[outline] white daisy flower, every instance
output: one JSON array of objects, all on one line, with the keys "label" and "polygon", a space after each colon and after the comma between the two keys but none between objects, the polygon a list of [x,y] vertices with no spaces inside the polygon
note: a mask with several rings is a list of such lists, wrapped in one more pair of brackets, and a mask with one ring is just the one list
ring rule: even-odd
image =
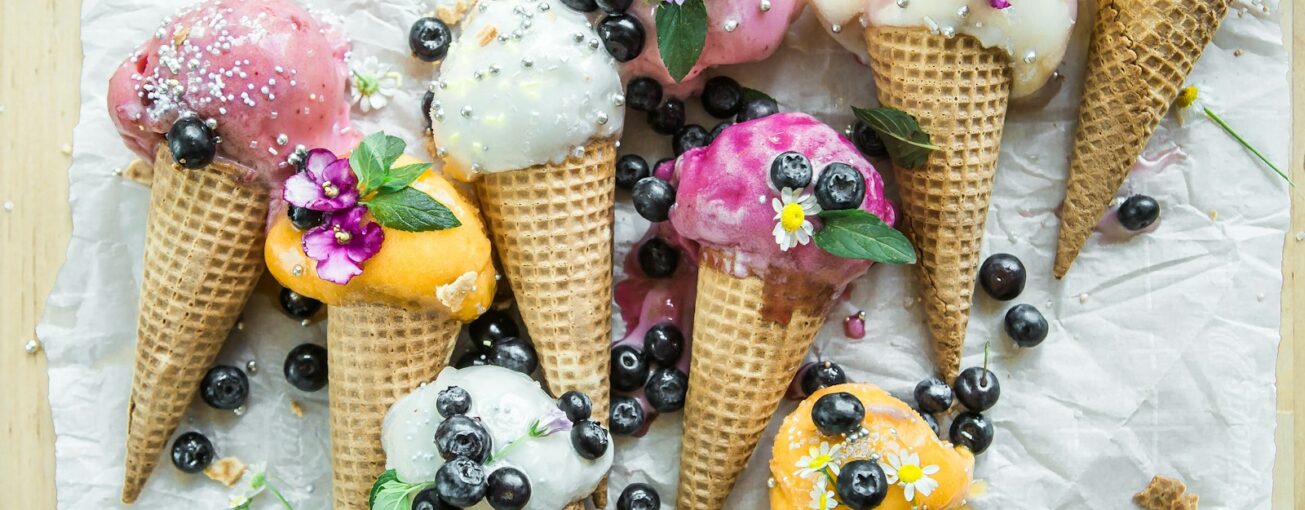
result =
[{"label": "white daisy flower", "polygon": [[836,498],[835,492],[829,489],[824,478],[822,478],[815,485],[810,493],[811,500],[807,508],[813,510],[829,510],[837,508],[839,504]]},{"label": "white daisy flower", "polygon": [[795,466],[801,469],[796,473],[803,478],[811,478],[816,475],[821,482],[826,479],[819,474],[827,468],[833,476],[837,476],[839,472],[839,466],[833,462],[833,458],[839,451],[842,446],[837,444],[831,447],[829,443],[822,441],[818,447],[809,448],[808,455],[801,457]]},{"label": "white daisy flower", "polygon": [[928,476],[938,473],[940,468],[936,465],[922,466],[918,455],[912,452],[900,451],[896,453],[890,452],[884,456],[885,462],[881,464],[886,476],[888,483],[901,485],[904,491],[904,496],[907,502],[913,501],[916,492],[927,498],[940,484]]},{"label": "white daisy flower", "polygon": [[351,85],[352,102],[359,105],[360,109],[365,113],[374,110],[378,110],[386,106],[402,84],[402,75],[392,69],[387,65],[381,64],[376,57],[369,57],[360,64],[351,69]]},{"label": "white daisy flower", "polygon": [[814,228],[808,217],[817,215],[822,211],[814,195],[789,188],[784,188],[780,193],[780,197],[772,199],[772,206],[775,212],[776,225],[773,230],[773,234],[782,251],[786,251],[798,245],[807,245],[811,240]]}]

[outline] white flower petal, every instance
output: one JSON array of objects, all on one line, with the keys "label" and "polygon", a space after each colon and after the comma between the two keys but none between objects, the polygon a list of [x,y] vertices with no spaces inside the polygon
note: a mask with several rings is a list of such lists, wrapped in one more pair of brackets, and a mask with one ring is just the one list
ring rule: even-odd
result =
[{"label": "white flower petal", "polygon": [[930,475],[938,473],[940,470],[939,466],[935,465],[931,465],[923,468],[922,471],[925,475]]},{"label": "white flower petal", "polygon": [[906,484],[904,487],[904,494],[905,500],[909,502],[913,500],[914,498],[915,489],[914,484]]},{"label": "white flower petal", "polygon": [[783,204],[780,198],[772,198],[772,207],[776,213],[775,219],[779,218],[783,208]]}]

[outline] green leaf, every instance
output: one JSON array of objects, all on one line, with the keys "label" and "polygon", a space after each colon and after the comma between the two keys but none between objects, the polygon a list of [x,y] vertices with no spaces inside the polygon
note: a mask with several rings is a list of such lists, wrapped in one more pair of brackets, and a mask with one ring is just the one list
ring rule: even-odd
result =
[{"label": "green leaf", "polygon": [[853,107],[855,116],[880,135],[888,151],[894,165],[906,169],[917,169],[923,167],[933,151],[940,150],[938,146],[932,144],[929,135],[921,130],[915,118],[903,111],[892,108],[861,109]]},{"label": "green leaf", "polygon": [[362,188],[362,194],[366,195],[380,187],[384,183],[389,167],[385,162],[392,150],[389,137],[382,132],[378,132],[366,137],[350,155],[350,165],[357,176]]},{"label": "green leaf", "polygon": [[879,217],[862,210],[834,210],[824,211],[819,215],[824,226],[814,233],[814,239],[818,247],[831,254],[840,257],[869,260],[877,262],[895,264],[914,264],[917,259],[915,250],[905,235],[884,223]]},{"label": "green leaf", "polygon": [[377,191],[380,193],[389,193],[396,192],[407,187],[430,168],[430,164],[424,163],[420,163],[397,168],[390,168],[384,182]]},{"label": "green leaf", "polygon": [[681,6],[670,2],[660,3],[656,9],[655,18],[658,41],[658,49],[670,75],[677,83],[684,78],[697,62],[704,48],[708,30],[707,12],[704,0],[685,0]]},{"label": "green leaf", "polygon": [[402,231],[417,232],[455,228],[462,225],[448,208],[425,193],[408,186],[396,192],[380,194],[365,201],[370,211],[380,224],[386,227]]},{"label": "green leaf", "polygon": [[383,491],[386,484],[393,482],[401,483],[398,478],[396,470],[390,469],[380,475],[374,484],[369,494],[368,504],[370,509],[376,510],[376,501],[379,494]]},{"label": "green leaf", "polygon": [[386,141],[383,163],[388,170],[403,154],[406,148],[406,143],[400,138],[393,136],[385,135],[385,143]]},{"label": "green leaf", "polygon": [[746,87],[742,87],[743,96],[744,102],[760,99],[768,100],[772,102],[779,103],[773,97],[762,91]]}]

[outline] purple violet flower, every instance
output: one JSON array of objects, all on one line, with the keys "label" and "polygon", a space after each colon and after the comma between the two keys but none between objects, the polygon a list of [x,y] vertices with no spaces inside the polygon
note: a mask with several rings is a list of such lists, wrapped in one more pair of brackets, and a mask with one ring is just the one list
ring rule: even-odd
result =
[{"label": "purple violet flower", "polygon": [[362,263],[371,258],[380,250],[384,237],[381,226],[373,222],[363,222],[367,209],[364,205],[328,214],[323,225],[314,228],[303,235],[302,246],[307,256],[317,261],[316,272],[320,278],[343,286],[362,272]]},{"label": "purple violet flower", "polygon": [[536,420],[530,428],[529,435],[533,437],[542,437],[550,435],[554,433],[567,431],[572,428],[572,423],[563,411],[557,408],[551,408],[547,413]]},{"label": "purple violet flower", "polygon": [[357,204],[359,198],[358,179],[352,170],[348,159],[338,159],[330,150],[314,149],[308,153],[305,159],[305,171],[295,174],[286,180],[282,197],[292,205],[317,211],[332,212],[347,209]]},{"label": "purple violet flower", "polygon": [[989,0],[990,6],[996,9],[1005,9],[1011,7],[1011,3],[1007,0]]}]

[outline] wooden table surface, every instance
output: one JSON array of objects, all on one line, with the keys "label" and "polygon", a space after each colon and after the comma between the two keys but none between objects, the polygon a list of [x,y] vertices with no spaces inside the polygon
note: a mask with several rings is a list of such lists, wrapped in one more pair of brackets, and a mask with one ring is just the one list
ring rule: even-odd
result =
[{"label": "wooden table surface", "polygon": [[[54,434],[48,407],[46,362],[42,353],[27,355],[23,346],[35,336],[34,329],[65,253],[71,227],[67,198],[67,173],[73,128],[78,118],[80,73],[79,0],[0,0],[0,289],[0,494],[5,501],[0,507],[19,509],[54,509]],[[1296,241],[1296,232],[1305,231],[1305,210],[1300,189],[1293,192],[1292,228],[1285,243],[1282,336],[1278,366],[1278,455],[1275,470],[1274,509],[1285,510],[1305,503],[1305,493],[1295,494],[1294,487],[1305,489],[1305,426],[1294,428],[1294,409],[1305,410],[1305,392],[1295,391],[1294,373],[1305,368],[1305,321],[1296,329],[1297,300],[1305,301],[1305,242]],[[1297,33],[1293,33],[1294,138],[1305,134],[1305,31]],[[1305,184],[1305,143],[1293,144],[1291,171],[1296,182]],[[1305,7],[1291,14],[1295,26],[1305,26]],[[1283,0],[1283,10],[1291,9],[1291,0]]]}]

